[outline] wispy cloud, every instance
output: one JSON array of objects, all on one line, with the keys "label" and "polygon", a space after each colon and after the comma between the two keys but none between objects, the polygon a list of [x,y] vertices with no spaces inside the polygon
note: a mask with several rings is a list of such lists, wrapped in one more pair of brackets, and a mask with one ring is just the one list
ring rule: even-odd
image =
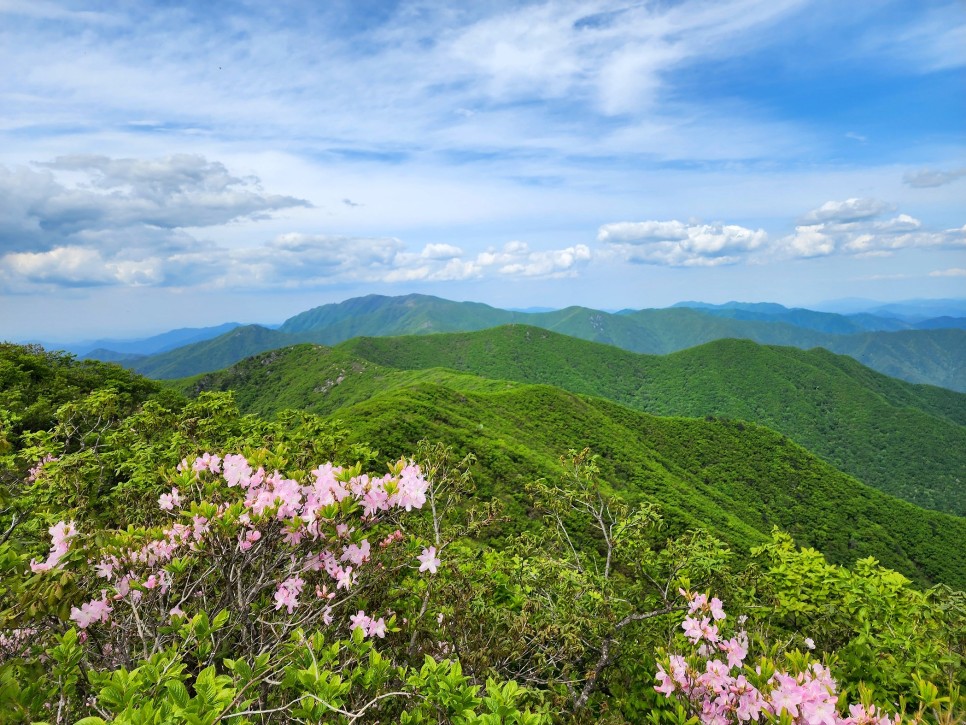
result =
[{"label": "wispy cloud", "polygon": [[904,183],[915,188],[932,188],[946,185],[966,176],[966,168],[961,168],[950,170],[944,170],[924,168],[916,171],[906,172],[903,176]]},{"label": "wispy cloud", "polygon": [[[197,4],[158,2],[80,4],[50,0],[0,0],[0,286],[3,292],[123,295],[133,288],[196,290],[340,289],[351,295],[379,286],[477,289],[497,300],[508,288],[503,281],[620,275],[624,285],[595,285],[603,306],[622,306],[659,267],[675,267],[674,278],[740,275],[744,264],[823,256],[829,261],[795,268],[833,268],[835,257],[859,257],[893,270],[872,256],[929,248],[932,268],[959,267],[961,205],[947,186],[960,179],[961,133],[948,93],[962,69],[964,16],[959,0],[840,6],[828,0],[540,0],[266,3]],[[576,285],[541,283],[514,288],[557,290],[554,304],[571,302]]]}]

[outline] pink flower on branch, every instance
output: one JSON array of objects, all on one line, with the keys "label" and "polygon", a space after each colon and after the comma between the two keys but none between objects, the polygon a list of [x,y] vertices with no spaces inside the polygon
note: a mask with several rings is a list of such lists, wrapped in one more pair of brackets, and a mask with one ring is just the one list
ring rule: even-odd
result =
[{"label": "pink flower on branch", "polygon": [[436,550],[435,546],[431,546],[427,549],[423,549],[422,554],[417,558],[421,563],[419,569],[420,573],[428,570],[431,574],[435,574],[441,562],[436,556]]},{"label": "pink flower on branch", "polygon": [[76,623],[79,628],[84,629],[97,622],[107,622],[112,611],[113,611],[107,600],[106,591],[103,590],[101,599],[91,601],[84,604],[79,608],[73,607],[70,613],[70,619]]},{"label": "pink flower on branch", "polygon": [[48,571],[59,566],[62,559],[69,550],[69,542],[77,533],[74,523],[62,521],[47,530],[51,537],[51,547],[46,562],[37,562],[32,558],[30,565],[32,572],[37,573]]},{"label": "pink flower on branch", "polygon": [[[800,671],[786,672],[777,667],[771,677],[759,689],[742,674],[749,646],[747,633],[741,630],[729,639],[722,639],[714,622],[726,619],[721,600],[681,590],[681,594],[689,602],[689,612],[680,626],[692,647],[687,659],[679,654],[670,655],[666,664],[659,664],[654,689],[662,695],[685,702],[703,725],[725,725],[759,721],[763,712],[769,720],[786,718],[796,725],[898,725],[899,715],[893,719],[880,712],[853,705],[849,717],[841,717],[836,710],[838,698],[837,688],[828,668],[814,661]],[[718,652],[727,654],[727,663],[714,658]],[[815,646],[808,638],[805,646]]]},{"label": "pink flower on branch", "polygon": [[299,604],[298,597],[305,583],[301,577],[295,576],[287,579],[279,584],[274,596],[276,610],[286,607],[288,613],[292,614]]},{"label": "pink flower on branch", "polygon": [[178,489],[175,486],[170,493],[160,495],[158,502],[160,509],[170,511],[181,505],[181,500]]}]

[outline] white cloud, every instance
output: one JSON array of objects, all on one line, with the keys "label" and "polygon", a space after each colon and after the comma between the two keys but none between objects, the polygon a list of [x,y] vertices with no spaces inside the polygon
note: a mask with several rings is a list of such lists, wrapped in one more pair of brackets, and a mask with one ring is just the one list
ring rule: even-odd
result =
[{"label": "white cloud", "polygon": [[112,286],[116,285],[133,286],[154,285],[163,281],[163,261],[157,258],[130,259],[118,258],[105,258],[98,250],[81,247],[59,247],[43,252],[24,252],[8,254],[0,258],[0,287],[5,286],[10,289],[24,289],[31,285],[70,287]]},{"label": "white cloud", "polygon": [[493,268],[500,276],[513,277],[551,277],[572,276],[580,266],[590,261],[592,253],[586,245],[580,244],[557,250],[531,250],[526,243],[516,240],[505,244],[501,249],[492,248],[478,254],[474,263],[481,268]]},{"label": "white cloud", "polygon": [[780,240],[778,244],[779,250],[792,257],[819,257],[840,254],[855,256],[889,256],[896,250],[907,248],[956,248],[966,246],[966,228],[935,231],[924,229],[921,221],[903,212],[888,219],[878,219],[891,206],[877,199],[853,199],[842,201],[830,201],[803,216],[794,233]]},{"label": "white cloud", "polygon": [[802,224],[812,224],[826,222],[849,222],[872,218],[878,216],[889,208],[888,204],[877,199],[859,198],[851,198],[844,201],[828,201],[818,208],[806,213],[802,218]]},{"label": "white cloud", "polygon": [[462,249],[453,245],[444,243],[433,243],[425,246],[420,255],[423,259],[446,260],[462,256],[464,253]]},{"label": "white cloud", "polygon": [[966,269],[962,268],[949,268],[942,270],[936,270],[929,273],[929,277],[966,277]]},{"label": "white cloud", "polygon": [[470,256],[454,245],[438,243],[425,245],[420,253],[410,252],[401,240],[391,237],[363,237],[289,232],[257,245],[227,247],[196,243],[160,256],[146,246],[125,248],[109,245],[99,249],[85,246],[61,246],[41,252],[12,252],[0,257],[0,291],[21,292],[61,287],[136,286],[246,290],[309,289],[338,284],[364,283],[439,282],[487,278],[550,278],[573,275],[591,259],[591,252],[584,244],[559,249],[531,250],[526,243],[516,241]]},{"label": "white cloud", "polygon": [[680,64],[700,58],[730,56],[763,39],[766,27],[803,5],[799,0],[732,0],[728,2],[689,2],[673,5],[571,2],[526,5],[479,19],[447,33],[441,46],[444,64],[495,100],[576,98],[593,105],[597,112],[610,116],[650,109],[667,84],[666,75]]},{"label": "white cloud", "polygon": [[80,244],[180,248],[193,242],[179,229],[222,225],[240,219],[260,219],[285,208],[310,206],[306,200],[263,192],[257,179],[233,177],[221,163],[209,161],[202,156],[181,154],[158,159],[112,159],[104,156],[82,155],[67,156],[36,165],[41,169],[0,167],[0,250],[27,251]]},{"label": "white cloud", "polygon": [[692,224],[675,220],[663,221],[623,222],[605,224],[598,229],[597,242],[608,244],[623,253],[627,260],[635,263],[671,266],[713,266],[733,264],[746,259],[750,253],[763,247],[767,241],[767,234],[763,229],[754,230],[736,225],[712,224]]},{"label": "white cloud", "polygon": [[915,188],[930,188],[937,187],[952,183],[962,177],[966,176],[966,168],[962,168],[945,171],[943,170],[923,168],[916,171],[906,172],[903,176],[904,183]]}]

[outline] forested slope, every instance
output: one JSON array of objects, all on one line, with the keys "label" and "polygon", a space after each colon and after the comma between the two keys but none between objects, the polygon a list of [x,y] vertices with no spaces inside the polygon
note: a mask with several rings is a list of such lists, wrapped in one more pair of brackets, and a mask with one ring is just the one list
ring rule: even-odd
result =
[{"label": "forested slope", "polygon": [[823,351],[761,346],[747,341],[724,340],[665,356],[643,356],[525,326],[510,326],[472,333],[351,340],[333,349],[302,346],[253,358],[225,371],[197,378],[180,387],[187,392],[234,389],[242,408],[265,415],[289,406],[325,413],[413,380],[392,370],[446,367],[493,379],[553,385],[569,391],[603,397],[648,413],[699,417],[710,415],[754,421],[783,433],[840,469],[879,489],[929,508],[960,514],[966,513],[966,427],[966,395],[928,386],[915,386],[883,376],[847,358]]}]

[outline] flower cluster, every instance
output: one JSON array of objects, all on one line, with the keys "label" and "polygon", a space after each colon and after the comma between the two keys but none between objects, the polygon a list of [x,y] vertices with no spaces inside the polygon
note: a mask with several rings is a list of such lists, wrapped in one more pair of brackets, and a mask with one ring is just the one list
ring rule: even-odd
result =
[{"label": "flower cluster", "polygon": [[38,563],[35,559],[31,559],[30,566],[33,573],[45,572],[58,567],[69,549],[69,540],[77,534],[74,522],[66,522],[62,521],[47,530],[51,537],[51,547],[46,561]]},{"label": "flower cluster", "polygon": [[29,469],[26,481],[29,483],[35,482],[40,476],[46,464],[52,462],[59,460],[58,457],[48,454],[38,461],[34,466]]},{"label": "flower cluster", "polygon": [[[417,465],[400,460],[385,476],[355,475],[327,462],[311,472],[311,480],[304,484],[260,467],[255,469],[243,455],[215,455],[207,453],[190,462],[185,460],[177,467],[184,480],[214,477],[215,499],[187,505],[185,494],[176,487],[159,497],[158,508],[176,519],[148,541],[102,554],[90,562],[97,576],[110,583],[110,589],[102,589],[100,597],[72,609],[70,617],[81,629],[111,620],[112,604],[126,599],[135,604],[153,590],[164,596],[175,586],[172,563],[178,557],[196,557],[216,543],[237,541],[237,555],[251,559],[268,540],[289,550],[284,556],[288,564],[274,573],[274,609],[291,614],[302,604],[308,579],[312,577],[316,599],[324,599],[323,622],[330,624],[336,591],[351,589],[373,554],[373,546],[346,518],[354,515],[363,528],[373,525],[383,513],[396,509],[409,511],[423,507],[429,485]],[[74,524],[62,522],[50,529],[53,544],[46,562],[30,562],[33,572],[43,572],[58,566],[76,532]],[[359,613],[350,619],[352,627],[361,626],[367,636],[385,637],[385,621]],[[440,563],[434,546],[419,555],[420,570],[435,573]],[[179,592],[163,611],[181,614],[186,598]],[[398,529],[378,543],[383,549],[404,538]],[[195,488],[189,481],[183,488]]]},{"label": "flower cluster", "polygon": [[377,619],[367,616],[363,610],[359,610],[355,615],[350,616],[350,625],[351,629],[360,628],[365,636],[374,637],[385,638],[386,630],[386,624],[384,618]]},{"label": "flower cluster", "polygon": [[868,709],[861,705],[851,705],[849,717],[841,717],[836,709],[837,698],[836,684],[828,668],[815,661],[797,673],[776,670],[768,677],[763,675],[761,665],[751,668],[744,661],[748,653],[748,634],[742,630],[726,641],[715,623],[727,619],[720,600],[682,591],[689,604],[689,611],[681,626],[687,639],[695,649],[694,656],[671,655],[666,663],[658,666],[655,690],[667,697],[676,697],[687,702],[706,725],[723,725],[777,719],[784,713],[796,725],[894,725],[899,722],[899,715],[892,718],[872,707]]},{"label": "flower cluster", "polygon": [[113,609],[109,604],[106,590],[103,590],[101,599],[93,600],[83,604],[80,608],[74,607],[71,610],[70,618],[76,622],[80,628],[84,629],[96,622],[107,622]]}]

